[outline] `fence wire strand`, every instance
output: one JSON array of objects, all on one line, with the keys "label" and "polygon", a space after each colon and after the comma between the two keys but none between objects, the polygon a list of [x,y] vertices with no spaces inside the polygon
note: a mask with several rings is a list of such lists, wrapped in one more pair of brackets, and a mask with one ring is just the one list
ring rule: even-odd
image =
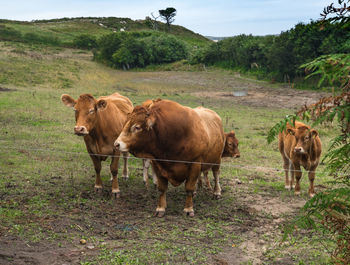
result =
[{"label": "fence wire strand", "polygon": [[[220,163],[222,164],[214,163],[209,163],[193,161],[179,160],[164,159],[140,157],[128,156],[127,159],[140,160],[144,160],[146,159],[156,161],[174,163],[194,164],[209,165],[213,166],[218,165],[225,168],[232,168],[244,170],[254,170],[260,172],[272,171],[279,172],[284,172],[284,169],[278,168],[258,166],[243,165],[239,165],[230,163]],[[114,157],[123,158],[123,155],[107,155],[99,154],[84,152],[78,152],[59,150],[36,148],[24,148],[6,147],[0,145],[0,150],[11,150],[20,151],[28,151],[26,152],[32,151],[52,153],[60,153],[74,155],[90,155],[102,157]],[[326,176],[330,175],[319,171],[306,171],[308,172],[312,172],[318,175],[322,176]],[[296,172],[300,172],[303,170],[294,170],[288,169],[289,172],[293,171]]]}]

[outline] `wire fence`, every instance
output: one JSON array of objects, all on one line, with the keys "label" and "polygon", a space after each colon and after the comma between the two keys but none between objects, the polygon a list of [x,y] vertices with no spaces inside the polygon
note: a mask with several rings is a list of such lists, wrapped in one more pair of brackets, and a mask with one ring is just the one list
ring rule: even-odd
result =
[{"label": "wire fence", "polygon": [[[128,156],[128,159],[137,160],[142,160],[147,159],[155,161],[172,163],[193,164],[209,165],[210,166],[220,165],[220,167],[227,168],[231,168],[243,170],[262,172],[266,173],[271,171],[280,173],[284,171],[283,167],[279,168],[259,166],[236,164],[229,162],[224,162],[220,164],[214,163],[206,163],[194,161],[178,160],[155,158],[140,157]],[[107,155],[94,153],[82,152],[77,152],[61,150],[57,149],[53,150],[54,149],[32,148],[24,148],[8,147],[0,145],[0,150],[10,150],[22,152],[24,151],[29,152],[33,152],[52,153],[57,154],[57,153],[73,155],[86,156],[91,155],[101,157],[114,157],[123,158],[123,155]],[[328,176],[327,172],[317,171],[307,171],[312,172],[320,176]],[[291,173],[292,171],[296,172],[300,172],[303,170],[295,170],[288,169]],[[339,172],[339,176],[341,175]],[[282,165],[282,158],[281,163]]]}]

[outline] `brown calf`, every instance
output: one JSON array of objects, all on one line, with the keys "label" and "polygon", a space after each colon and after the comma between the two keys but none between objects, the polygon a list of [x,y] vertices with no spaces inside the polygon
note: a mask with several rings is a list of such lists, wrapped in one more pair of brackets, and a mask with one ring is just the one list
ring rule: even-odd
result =
[{"label": "brown calf", "polygon": [[[240,157],[240,153],[238,147],[239,143],[238,140],[235,135],[235,133],[233,130],[229,133],[225,133],[225,142],[224,151],[223,149],[222,157],[229,157],[238,158]],[[198,180],[198,186],[201,187],[203,181],[205,182],[206,186],[209,190],[213,190],[212,189],[210,182],[208,178],[208,170],[207,172],[203,172],[203,179],[201,176]],[[219,196],[216,195],[217,199]]]},{"label": "brown calf", "polygon": [[[302,174],[300,166],[303,166],[308,172],[309,181],[310,183],[308,192],[310,197],[313,197],[315,193],[314,188],[315,171],[319,163],[321,152],[322,150],[321,141],[316,130],[312,129],[308,126],[296,120],[294,128],[288,123],[286,130],[279,134],[279,149],[284,162],[285,178],[285,188],[290,189],[294,188],[294,175],[296,179],[295,190],[295,194],[300,194],[300,181]],[[291,173],[291,179],[289,182],[288,171]]]}]

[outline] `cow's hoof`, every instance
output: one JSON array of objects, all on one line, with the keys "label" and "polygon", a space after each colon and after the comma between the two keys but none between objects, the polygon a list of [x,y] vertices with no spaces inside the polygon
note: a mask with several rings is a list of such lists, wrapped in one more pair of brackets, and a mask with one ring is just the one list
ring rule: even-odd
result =
[{"label": "cow's hoof", "polygon": [[285,189],[287,190],[291,190],[291,186],[289,185],[285,185]]},{"label": "cow's hoof", "polygon": [[165,213],[165,211],[155,211],[157,212],[153,215],[156,217],[157,217],[161,218],[164,217]]},{"label": "cow's hoof", "polygon": [[192,212],[187,212],[186,215],[190,217],[194,217],[194,211],[190,211]]},{"label": "cow's hoof", "polygon": [[113,199],[119,199],[120,197],[120,192],[113,192],[112,195]]},{"label": "cow's hoof", "polygon": [[129,179],[129,175],[123,175],[123,177],[126,181],[127,180]]},{"label": "cow's hoof", "polygon": [[148,190],[149,188],[149,183],[147,181],[143,181],[144,183],[145,188]]},{"label": "cow's hoof", "polygon": [[102,186],[95,186],[94,189],[95,193],[102,193],[103,189]]},{"label": "cow's hoof", "polygon": [[299,191],[295,191],[294,195],[295,194],[296,195],[300,195],[302,193]]},{"label": "cow's hoof", "polygon": [[218,194],[214,194],[214,198],[217,199],[221,199],[222,197],[222,195],[217,193]]}]

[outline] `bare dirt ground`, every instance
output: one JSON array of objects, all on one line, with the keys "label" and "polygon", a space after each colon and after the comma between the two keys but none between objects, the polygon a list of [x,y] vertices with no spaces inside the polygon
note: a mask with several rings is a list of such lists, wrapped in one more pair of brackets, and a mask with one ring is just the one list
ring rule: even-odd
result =
[{"label": "bare dirt ground", "polygon": [[[224,92],[202,91],[193,93],[195,96],[207,98],[225,99],[229,98],[231,102],[252,107],[264,107],[281,108],[295,110],[305,105],[308,105],[314,103],[321,98],[330,94],[328,93],[316,91],[291,89],[287,84],[285,87],[270,87],[265,85],[259,85],[259,83],[253,82],[249,82],[249,78],[244,83],[244,79],[240,79],[240,82],[235,82],[230,84],[232,92]],[[235,96],[234,92],[244,92],[245,95]]]}]

